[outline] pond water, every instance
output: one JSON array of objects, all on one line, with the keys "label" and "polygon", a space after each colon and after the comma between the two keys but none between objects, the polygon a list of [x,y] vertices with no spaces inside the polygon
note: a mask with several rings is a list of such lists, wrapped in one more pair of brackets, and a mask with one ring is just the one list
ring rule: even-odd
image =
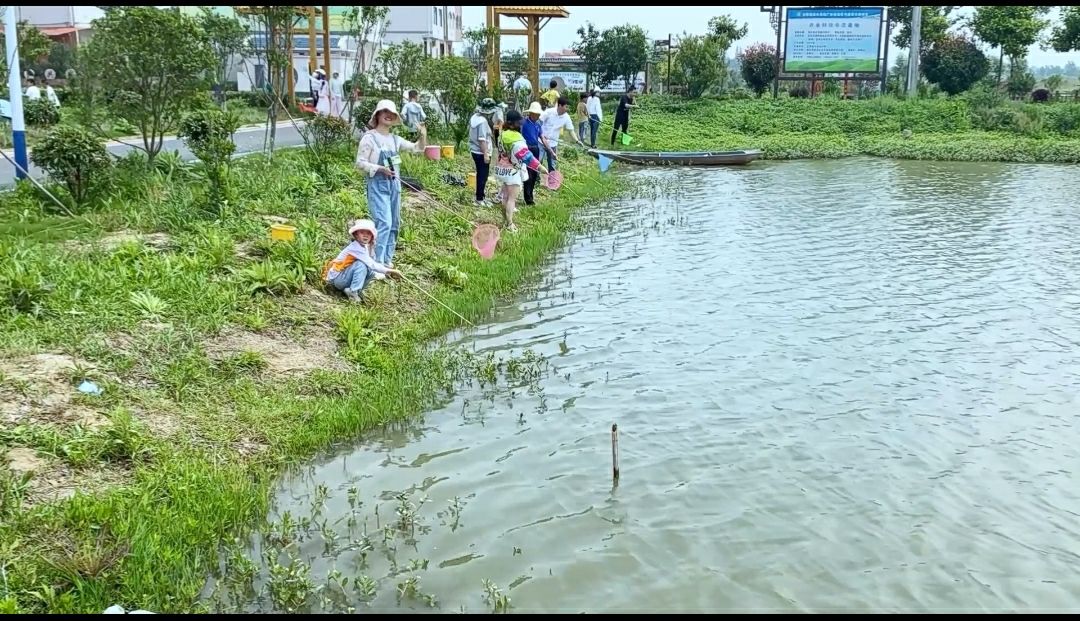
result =
[{"label": "pond water", "polygon": [[[423,594],[436,595],[441,612],[490,610],[481,581],[490,580],[519,612],[702,611],[976,611],[1080,609],[1080,485],[1080,431],[1075,422],[1080,384],[1080,175],[1075,167],[854,160],[757,163],[745,168],[635,172],[645,182],[679,186],[658,199],[625,198],[599,208],[616,223],[601,233],[581,236],[548,263],[539,288],[498,309],[489,323],[453,339],[462,348],[507,357],[529,349],[547,359],[550,369],[529,391],[467,388],[421,422],[390,427],[281,481],[274,516],[307,514],[315,495],[328,495],[322,514],[341,539],[332,551],[315,528],[294,549],[318,585],[332,569],[374,580],[374,600],[364,604],[350,582],[341,604],[389,612],[424,608]],[[619,425],[621,480],[612,485],[611,423]],[[402,510],[407,533],[380,532]],[[270,597],[243,600],[244,610],[270,610]]]}]

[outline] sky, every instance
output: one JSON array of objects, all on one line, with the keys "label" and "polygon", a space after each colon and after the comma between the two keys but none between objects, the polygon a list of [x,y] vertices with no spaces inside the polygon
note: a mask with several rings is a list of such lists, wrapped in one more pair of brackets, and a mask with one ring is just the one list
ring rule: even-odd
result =
[{"label": "sky", "polygon": [[[687,6],[633,7],[565,6],[571,16],[567,19],[552,19],[540,34],[541,50],[545,52],[568,48],[577,38],[576,30],[587,22],[591,22],[600,30],[629,22],[643,26],[653,39],[666,38],[669,34],[704,34],[709,17],[725,13],[749,26],[749,34],[736,45],[743,46],[758,42],[769,42],[775,44],[775,35],[769,23],[767,14],[760,12],[760,6],[737,6],[704,8]],[[1030,49],[1028,61],[1032,65],[1062,65],[1069,60],[1080,64],[1080,51],[1065,54],[1042,50],[1036,45]],[[463,25],[466,29],[484,25],[485,15],[484,6],[463,6]],[[510,36],[505,38],[502,49],[525,48],[525,37]],[[970,15],[974,7],[967,6],[960,8],[960,15]],[[1051,15],[1054,24],[1058,21],[1057,8]],[[890,47],[890,65],[895,58],[894,48]]]}]

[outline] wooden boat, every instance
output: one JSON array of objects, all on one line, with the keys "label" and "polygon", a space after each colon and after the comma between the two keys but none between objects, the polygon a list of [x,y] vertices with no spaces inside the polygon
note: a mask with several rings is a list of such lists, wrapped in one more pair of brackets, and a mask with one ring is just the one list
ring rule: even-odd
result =
[{"label": "wooden boat", "polygon": [[753,161],[761,157],[763,151],[754,149],[720,152],[667,152],[621,151],[590,149],[589,153],[595,157],[602,155],[612,160],[638,165],[681,166],[710,166],[743,165]]}]

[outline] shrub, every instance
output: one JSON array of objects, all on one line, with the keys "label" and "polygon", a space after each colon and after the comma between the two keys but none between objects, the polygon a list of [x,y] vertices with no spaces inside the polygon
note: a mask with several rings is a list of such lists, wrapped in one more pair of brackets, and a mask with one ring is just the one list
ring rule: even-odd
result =
[{"label": "shrub", "polygon": [[71,126],[58,126],[50,131],[38,146],[33,149],[31,157],[33,163],[46,171],[54,179],[63,181],[77,206],[84,204],[95,187],[105,181],[112,162],[103,141],[85,129]]},{"label": "shrub", "polygon": [[955,95],[968,90],[988,74],[990,67],[990,61],[974,42],[962,35],[949,35],[937,42],[922,54],[923,72],[927,79],[950,95]]},{"label": "shrub", "polygon": [[793,87],[789,91],[789,96],[793,98],[799,98],[804,99],[810,97],[810,89],[805,85],[798,85]]},{"label": "shrub", "polygon": [[776,56],[776,50],[771,44],[757,43],[744,50],[739,56],[741,74],[748,86],[760,97],[774,80],[778,71]]},{"label": "shrub", "polygon": [[228,204],[231,196],[228,173],[232,155],[236,147],[232,140],[232,135],[239,125],[239,117],[233,113],[224,112],[216,108],[208,108],[189,113],[180,124],[179,136],[202,163],[209,183],[208,206],[217,208],[219,212]]},{"label": "shrub", "polygon": [[47,99],[43,97],[35,100],[30,100],[26,102],[25,111],[25,119],[27,124],[34,127],[50,127],[60,122],[60,115],[59,108],[55,106]]},{"label": "shrub", "polygon": [[1039,88],[1031,93],[1031,98],[1033,102],[1038,103],[1045,103],[1049,101],[1051,97],[1051,93],[1048,89],[1044,88]]}]

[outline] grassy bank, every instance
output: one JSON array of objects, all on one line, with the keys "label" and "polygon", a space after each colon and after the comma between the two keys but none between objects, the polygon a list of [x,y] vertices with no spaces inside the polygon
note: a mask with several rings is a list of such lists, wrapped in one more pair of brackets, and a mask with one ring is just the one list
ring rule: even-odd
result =
[{"label": "grassy bank", "polygon": [[[860,155],[927,160],[993,161],[1080,163],[1080,103],[1023,104],[1004,102],[993,97],[973,95],[969,97],[906,100],[884,97],[862,100],[815,99],[707,100],[690,101],[661,97],[642,97],[641,107],[632,114],[630,133],[637,142],[630,149],[665,150],[717,150],[761,148],[768,159],[833,158]],[[611,132],[610,116],[606,116],[602,142],[606,144]]]},{"label": "grassy bank", "polygon": [[[281,469],[384,422],[416,414],[436,401],[469,361],[426,346],[460,321],[405,282],[373,283],[369,303],[354,307],[318,285],[320,265],[346,242],[345,222],[367,213],[362,182],[346,152],[324,169],[298,151],[236,161],[231,176],[236,198],[222,214],[204,208],[204,184],[198,169],[164,157],[151,169],[133,155],[120,163],[111,186],[79,217],[60,216],[28,186],[4,197],[0,216],[0,454],[0,536],[0,612],[99,612],[112,603],[164,612],[190,610],[215,558],[218,544],[250,526],[266,509],[268,484]],[[443,174],[471,170],[468,157],[434,163],[409,156],[405,169],[457,215],[411,196],[406,199],[397,262],[407,277],[467,318],[480,319],[498,297],[512,293],[551,251],[564,244],[576,208],[615,189],[615,179],[595,177],[595,161],[566,154],[564,190],[540,195],[538,206],[519,213],[517,234],[503,234],[494,260],[484,262],[469,245],[470,221],[500,223],[497,208],[474,208],[468,188],[445,184]],[[295,243],[269,243],[268,224],[282,218],[300,228]],[[76,389],[86,379],[104,391],[90,396]]]}]

